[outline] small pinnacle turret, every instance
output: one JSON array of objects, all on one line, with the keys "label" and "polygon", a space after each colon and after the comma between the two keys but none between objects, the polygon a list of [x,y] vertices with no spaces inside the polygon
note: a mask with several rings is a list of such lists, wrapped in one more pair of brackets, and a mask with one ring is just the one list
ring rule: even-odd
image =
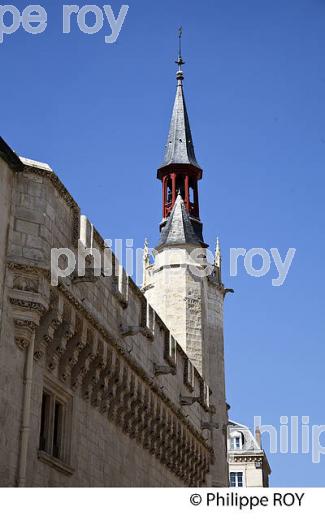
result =
[{"label": "small pinnacle turret", "polygon": [[215,253],[214,266],[214,270],[215,276],[219,284],[223,283],[222,282],[222,259],[220,243],[219,238],[217,238],[216,245]]},{"label": "small pinnacle turret", "polygon": [[147,270],[150,265],[150,256],[149,252],[148,241],[146,237],[145,239],[143,253],[143,277],[142,286],[145,286],[147,282]]},{"label": "small pinnacle turret", "polygon": [[215,257],[215,266],[219,268],[220,270],[221,266],[221,259],[222,261],[221,253],[220,242],[218,237],[216,242]]}]

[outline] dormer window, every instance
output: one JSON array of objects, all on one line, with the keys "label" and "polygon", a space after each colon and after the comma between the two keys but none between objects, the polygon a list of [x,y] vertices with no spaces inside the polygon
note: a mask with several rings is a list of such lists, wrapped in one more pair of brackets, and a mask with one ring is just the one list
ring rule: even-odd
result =
[{"label": "dormer window", "polygon": [[231,439],[231,448],[235,450],[237,449],[241,449],[242,447],[241,437],[239,436],[237,436]]},{"label": "dormer window", "polygon": [[232,432],[230,436],[230,449],[233,450],[240,450],[243,448],[244,444],[244,437],[242,432],[236,431],[234,432]]}]

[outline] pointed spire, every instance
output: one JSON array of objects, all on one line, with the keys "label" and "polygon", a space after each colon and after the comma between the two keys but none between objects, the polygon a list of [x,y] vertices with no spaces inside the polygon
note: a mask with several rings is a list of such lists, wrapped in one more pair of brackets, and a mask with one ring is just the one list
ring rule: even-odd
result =
[{"label": "pointed spire", "polygon": [[149,252],[148,241],[146,237],[145,239],[143,253],[143,274],[142,287],[145,287],[147,283],[147,269],[150,265],[150,256]]},{"label": "pointed spire", "polygon": [[144,245],[143,253],[143,257],[144,261],[148,261],[149,257],[149,253],[148,240],[149,239],[145,238]]},{"label": "pointed spire", "polygon": [[164,227],[162,228],[161,233],[160,241],[157,248],[163,247],[162,246],[186,244],[197,245],[202,245],[203,241],[203,238],[197,234],[193,227],[192,223],[185,206],[182,196],[178,194],[172,211]]},{"label": "pointed spire", "polygon": [[179,30],[179,54],[176,63],[178,66],[178,70],[176,75],[177,81],[177,87],[176,94],[170,125],[164,160],[161,168],[171,164],[188,164],[193,166],[203,173],[196,159],[189,120],[183,90],[183,83],[184,75],[182,70],[182,66],[185,63],[182,57],[182,49],[181,45],[182,31],[182,27]]},{"label": "pointed spire", "polygon": [[220,269],[221,267],[221,263],[222,259],[221,255],[221,251],[219,238],[217,238],[215,253],[215,266]]},{"label": "pointed spire", "polygon": [[222,259],[220,243],[219,238],[217,238],[215,253],[214,266],[214,271],[216,279],[219,284],[222,284]]}]

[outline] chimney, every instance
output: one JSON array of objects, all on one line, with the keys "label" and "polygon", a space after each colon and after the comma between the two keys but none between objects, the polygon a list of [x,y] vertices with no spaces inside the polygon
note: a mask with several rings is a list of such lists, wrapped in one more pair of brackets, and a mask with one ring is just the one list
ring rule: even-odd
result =
[{"label": "chimney", "polygon": [[261,432],[259,427],[257,426],[255,430],[255,438],[260,449],[261,447],[262,449],[261,438]]}]

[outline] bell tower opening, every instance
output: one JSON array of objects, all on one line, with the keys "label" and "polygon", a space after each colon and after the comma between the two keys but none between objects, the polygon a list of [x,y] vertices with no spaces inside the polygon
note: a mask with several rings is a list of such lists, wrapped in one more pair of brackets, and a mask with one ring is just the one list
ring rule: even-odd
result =
[{"label": "bell tower opening", "polygon": [[163,202],[162,215],[163,219],[167,219],[172,210],[178,194],[180,194],[185,204],[186,209],[191,216],[199,220],[198,187],[198,179],[193,174],[185,173],[186,169],[184,166],[182,173],[167,173],[162,179],[162,188],[163,192],[162,196]]}]

